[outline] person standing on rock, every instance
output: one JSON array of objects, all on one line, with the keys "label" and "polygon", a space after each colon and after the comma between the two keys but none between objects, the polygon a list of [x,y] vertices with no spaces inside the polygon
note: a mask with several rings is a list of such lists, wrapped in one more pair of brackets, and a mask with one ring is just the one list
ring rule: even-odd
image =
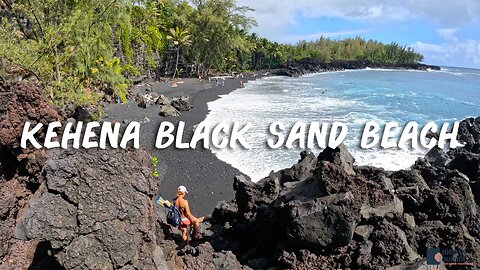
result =
[{"label": "person standing on rock", "polygon": [[204,218],[197,218],[191,214],[188,202],[185,198],[186,193],[188,192],[185,186],[179,186],[177,192],[177,196],[174,200],[175,202],[175,206],[179,209],[182,220],[179,227],[182,233],[182,237],[183,241],[188,242],[188,227],[191,226],[193,227],[193,239],[198,239],[199,237],[198,230],[199,232],[199,223],[203,221]]}]

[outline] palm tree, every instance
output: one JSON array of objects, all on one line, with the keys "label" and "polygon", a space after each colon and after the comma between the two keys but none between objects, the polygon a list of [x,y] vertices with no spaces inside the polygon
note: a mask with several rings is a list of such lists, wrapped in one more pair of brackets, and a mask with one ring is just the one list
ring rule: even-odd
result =
[{"label": "palm tree", "polygon": [[174,73],[171,79],[175,78],[177,71],[179,61],[180,51],[180,47],[184,46],[188,46],[191,45],[190,35],[189,34],[187,30],[182,30],[178,27],[174,28],[170,28],[170,34],[166,36],[168,40],[171,40],[176,49],[176,61]]}]

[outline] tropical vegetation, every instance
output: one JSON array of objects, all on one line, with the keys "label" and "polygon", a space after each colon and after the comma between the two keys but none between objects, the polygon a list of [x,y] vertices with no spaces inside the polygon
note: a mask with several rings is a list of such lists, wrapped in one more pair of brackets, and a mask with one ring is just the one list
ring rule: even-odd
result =
[{"label": "tropical vegetation", "polygon": [[257,23],[248,15],[251,8],[237,5],[235,0],[65,0],[0,0],[0,76],[4,78],[32,77],[44,86],[46,96],[52,102],[60,105],[72,102],[78,104],[92,104],[104,95],[109,95],[124,101],[133,79],[144,76],[152,78],[186,76],[206,76],[214,71],[225,72],[278,68],[288,61],[309,57],[313,57],[326,62],[338,60],[366,60],[374,62],[393,64],[412,63],[422,61],[422,56],[411,49],[394,43],[386,44],[358,37],[341,40],[331,39],[323,37],[315,41],[302,41],[295,44],[281,44],[258,36],[249,30]]}]

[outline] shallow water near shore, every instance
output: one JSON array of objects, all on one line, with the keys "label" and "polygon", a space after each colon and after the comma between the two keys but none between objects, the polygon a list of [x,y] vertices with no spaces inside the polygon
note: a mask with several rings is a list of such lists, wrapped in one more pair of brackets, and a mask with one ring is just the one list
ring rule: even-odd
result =
[{"label": "shallow water near shore", "polygon": [[[405,169],[411,166],[417,158],[426,154],[426,149],[361,149],[359,145],[362,132],[366,121],[375,121],[381,125],[394,121],[403,126],[410,121],[417,121],[421,128],[426,122],[433,121],[440,125],[480,114],[480,70],[447,67],[439,71],[424,72],[420,71],[361,70],[312,74],[299,78],[277,77],[268,77],[247,83],[243,89],[239,89],[208,104],[210,112],[205,120],[210,126],[223,121],[253,124],[245,136],[252,149],[212,149],[218,158],[232,165],[256,181],[268,175],[270,171],[289,167],[298,160],[301,148],[291,148],[269,149],[266,144],[267,138],[273,138],[268,132],[269,125],[277,120],[284,123],[288,129],[298,120],[308,124],[313,121],[326,122],[340,121],[347,124],[349,130],[344,143],[348,146],[356,160],[356,165],[372,165],[391,170]],[[317,155],[321,149],[312,149]]]}]

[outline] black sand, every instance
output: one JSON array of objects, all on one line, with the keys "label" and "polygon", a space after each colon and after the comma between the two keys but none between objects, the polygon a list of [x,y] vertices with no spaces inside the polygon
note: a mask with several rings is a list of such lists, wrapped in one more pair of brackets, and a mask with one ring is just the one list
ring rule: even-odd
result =
[{"label": "black sand", "polygon": [[234,195],[233,186],[233,177],[242,173],[225,162],[219,160],[210,150],[199,147],[195,149],[177,149],[172,145],[166,149],[159,150],[154,147],[158,127],[162,121],[170,121],[176,126],[179,121],[185,121],[184,142],[188,142],[194,126],[204,120],[208,112],[207,103],[240,87],[240,81],[236,79],[225,79],[225,86],[217,86],[208,80],[188,79],[183,79],[184,83],[174,87],[164,83],[154,83],[144,86],[136,86],[133,91],[144,93],[146,88],[151,88],[155,92],[169,97],[176,96],[189,95],[193,107],[191,111],[185,112],[179,117],[159,117],[160,106],[153,105],[144,109],[138,107],[136,103],[131,100],[126,104],[113,104],[105,109],[105,121],[115,121],[124,122],[137,121],[141,122],[140,146],[144,148],[159,159],[158,169],[161,181],[160,194],[167,199],[173,198],[179,185],[185,185],[190,193],[187,195],[193,215],[200,216],[210,214],[219,201],[233,199]]}]

